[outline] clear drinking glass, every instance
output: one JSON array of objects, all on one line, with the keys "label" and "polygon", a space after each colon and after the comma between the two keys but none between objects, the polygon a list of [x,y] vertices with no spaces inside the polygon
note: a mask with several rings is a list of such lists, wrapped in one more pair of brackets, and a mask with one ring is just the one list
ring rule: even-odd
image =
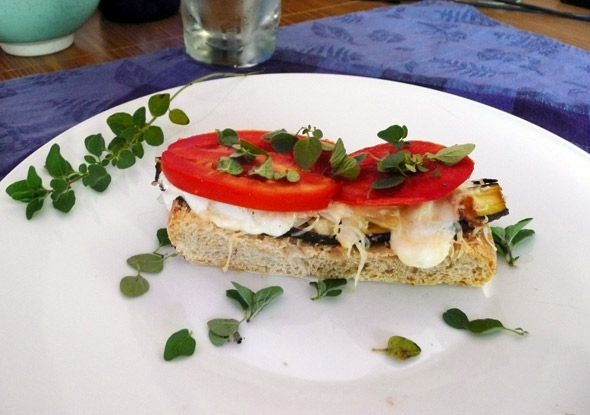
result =
[{"label": "clear drinking glass", "polygon": [[181,11],[183,19],[184,39],[186,50],[189,55],[198,61],[210,64],[237,67],[246,67],[255,65],[269,59],[275,49],[276,33],[280,18],[281,0],[182,0]]}]

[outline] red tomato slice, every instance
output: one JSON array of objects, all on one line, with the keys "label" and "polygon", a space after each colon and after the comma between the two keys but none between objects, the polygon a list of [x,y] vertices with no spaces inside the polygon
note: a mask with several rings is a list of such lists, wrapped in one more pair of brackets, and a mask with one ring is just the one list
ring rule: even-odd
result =
[{"label": "red tomato slice", "polygon": [[[182,139],[174,143],[161,155],[161,167],[165,176],[173,185],[186,192],[209,199],[247,208],[269,211],[281,212],[319,210],[325,208],[340,190],[341,185],[334,180],[320,173],[309,171],[302,171],[297,167],[292,155],[273,152],[269,144],[262,138],[266,131],[238,131],[241,138],[268,151],[274,166],[275,170],[292,169],[299,171],[300,180],[294,184],[284,180],[269,180],[243,173],[240,177],[217,171],[216,166],[220,157],[229,156],[235,150],[219,144],[215,132]],[[246,172],[254,165],[264,161],[256,159],[253,164],[243,166]]]},{"label": "red tomato slice", "polygon": [[[344,182],[342,190],[335,200],[351,205],[393,206],[406,205],[412,205],[441,198],[449,194],[470,177],[474,167],[474,163],[470,158],[466,157],[453,166],[447,166],[438,162],[428,162],[428,172],[408,175],[404,182],[395,187],[381,190],[372,190],[371,186],[375,180],[386,175],[377,171],[377,162],[376,158],[380,159],[397,150],[389,144],[382,144],[376,146],[357,151],[352,156],[364,153],[368,154],[361,164],[361,171],[359,176],[356,180],[349,182]],[[404,149],[413,154],[435,153],[445,147],[438,144],[421,141],[408,141],[412,144]],[[435,170],[441,174],[434,174]]]}]

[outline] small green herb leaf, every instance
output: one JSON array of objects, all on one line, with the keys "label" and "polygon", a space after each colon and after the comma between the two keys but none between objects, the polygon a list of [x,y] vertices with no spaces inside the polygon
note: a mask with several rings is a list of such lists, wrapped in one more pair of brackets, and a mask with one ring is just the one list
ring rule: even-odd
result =
[{"label": "small green herb leaf", "polygon": [[116,166],[120,169],[126,169],[134,165],[136,161],[136,157],[132,151],[127,149],[122,151],[116,160]]},{"label": "small green herb leaf", "polygon": [[275,179],[275,174],[272,162],[269,156],[263,163],[256,167],[252,168],[249,172],[250,175],[257,175],[265,178],[270,180]]},{"label": "small green herb leaf", "polygon": [[238,161],[233,158],[227,157],[221,157],[217,163],[217,171],[224,172],[236,176],[242,174],[244,170],[242,166]]},{"label": "small green herb leaf", "polygon": [[60,148],[58,144],[53,144],[51,147],[47,157],[45,166],[50,175],[57,178],[66,176],[70,174],[74,171],[70,163],[64,159],[60,152]]},{"label": "small green herb leaf", "polygon": [[180,109],[176,108],[169,111],[169,118],[171,122],[177,125],[188,125],[190,122],[190,120],[186,113]]},{"label": "small green herb leaf", "polygon": [[132,256],[127,259],[127,263],[134,268],[141,272],[152,273],[158,273],[162,271],[164,266],[164,261],[165,259],[162,255],[153,253],[147,253],[145,254],[140,254]]},{"label": "small green herb leaf", "polygon": [[120,112],[111,115],[106,119],[107,124],[113,133],[118,136],[126,129],[130,128],[135,126],[133,116],[127,113]]},{"label": "small green herb leaf", "polygon": [[169,361],[181,356],[190,356],[194,354],[196,347],[196,342],[191,333],[188,329],[181,329],[170,336],[166,342],[163,355],[165,361]]},{"label": "small green herb leaf", "polygon": [[125,296],[130,297],[137,297],[142,295],[149,290],[149,282],[139,274],[135,276],[127,276],[122,278],[120,282],[120,290]]},{"label": "small green herb leaf", "polygon": [[342,140],[339,138],[333,148],[330,159],[330,163],[334,175],[342,177],[349,180],[352,180],[358,177],[360,170],[359,161],[355,158],[348,156]]},{"label": "small green herb leaf", "polygon": [[158,242],[160,247],[169,246],[171,246],[171,242],[168,235],[167,228],[162,228],[158,229],[156,234]]},{"label": "small green herb leaf", "polygon": [[532,218],[526,218],[513,225],[510,225],[505,228],[499,227],[492,227],[492,235],[499,255],[503,257],[510,266],[515,266],[519,257],[514,255],[514,248],[525,240],[533,236],[535,232],[530,229],[524,229],[532,220]]},{"label": "small green herb leaf", "polygon": [[452,166],[452,165],[456,164],[471,153],[474,150],[475,146],[474,144],[462,144],[460,145],[453,145],[442,149],[437,152],[432,158],[432,159],[440,162],[446,165]]},{"label": "small green herb leaf", "polygon": [[236,131],[232,129],[227,128],[223,130],[216,130],[217,132],[218,142],[222,145],[226,146],[231,147],[239,143],[239,139],[238,135]]},{"label": "small green herb leaf", "polygon": [[450,326],[457,329],[464,329],[469,322],[468,318],[464,312],[457,308],[452,308],[443,313],[443,320]]},{"label": "small green herb leaf", "polygon": [[54,208],[64,213],[68,213],[71,210],[75,203],[75,194],[73,190],[68,188],[67,190],[59,192],[55,191],[51,194],[52,202]]},{"label": "small green herb leaf", "polygon": [[209,329],[209,340],[216,346],[220,346],[228,342],[234,341],[239,344],[243,341],[238,331],[240,324],[239,320],[231,319],[213,319],[208,321],[207,325]]},{"label": "small green herb leaf", "polygon": [[111,177],[108,173],[105,167],[95,164],[88,165],[87,174],[82,180],[83,184],[89,187],[98,192],[102,192],[107,189],[111,182]]},{"label": "small green herb leaf", "polygon": [[146,143],[151,146],[158,146],[164,143],[164,135],[162,129],[158,126],[154,126],[152,125],[146,129],[143,135]]},{"label": "small green herb leaf", "polygon": [[399,360],[403,361],[416,356],[420,354],[421,350],[419,346],[413,341],[401,336],[393,336],[389,338],[388,343],[386,348],[378,349],[380,348],[373,348],[372,351],[385,352],[389,356]]},{"label": "small green herb leaf", "polygon": [[143,128],[146,124],[146,108],[142,106],[135,111],[132,117],[134,125],[139,128]]},{"label": "small green herb leaf", "polygon": [[296,142],[293,148],[293,152],[295,160],[298,166],[305,170],[308,169],[316,163],[322,152],[322,145],[319,139],[315,137],[309,137],[300,139]]},{"label": "small green herb leaf", "polygon": [[262,289],[256,292],[254,296],[250,315],[247,319],[248,322],[257,315],[263,308],[269,304],[278,297],[283,294],[283,289],[278,286],[271,286]]},{"label": "small green herb leaf", "polygon": [[313,281],[308,284],[316,289],[316,295],[310,298],[315,301],[316,301],[324,297],[332,297],[339,296],[342,292],[341,286],[342,287],[347,284],[347,280],[343,278],[336,279],[321,279],[317,281]]},{"label": "small green herb leaf", "polygon": [[397,186],[405,181],[405,177],[401,175],[392,175],[375,180],[372,185],[371,188],[376,190],[387,189]]},{"label": "small green herb leaf", "polygon": [[485,319],[477,319],[468,321],[464,328],[469,331],[475,334],[485,334],[495,332],[506,328],[502,324],[499,320],[487,318]]},{"label": "small green herb leaf", "polygon": [[169,108],[170,104],[170,94],[166,93],[162,93],[164,94],[159,94],[151,96],[148,101],[148,108],[151,114],[155,117],[159,117],[165,115]]},{"label": "small green herb leaf", "polygon": [[85,146],[89,153],[98,157],[100,157],[105,150],[106,150],[106,146],[105,141],[102,134],[94,134],[86,137],[85,142]]},{"label": "small green herb leaf", "polygon": [[377,136],[382,139],[386,141],[392,145],[396,148],[401,149],[407,144],[402,141],[408,136],[408,130],[406,126],[392,125],[386,129],[378,132]]},{"label": "small green herb leaf", "polygon": [[292,151],[295,145],[299,140],[299,139],[296,135],[289,133],[283,129],[281,130],[274,131],[264,136],[270,140],[271,145],[276,152],[281,153],[288,153]]}]

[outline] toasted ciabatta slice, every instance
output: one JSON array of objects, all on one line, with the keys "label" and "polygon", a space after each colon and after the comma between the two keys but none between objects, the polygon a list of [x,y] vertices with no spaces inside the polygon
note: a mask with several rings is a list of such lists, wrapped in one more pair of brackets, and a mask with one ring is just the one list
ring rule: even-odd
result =
[{"label": "toasted ciabatta slice", "polygon": [[277,237],[265,235],[252,235],[220,228],[205,218],[194,213],[182,198],[177,198],[172,205],[167,226],[169,238],[179,254],[192,263],[201,264],[268,274],[279,274],[299,277],[327,279],[334,278],[356,278],[361,281],[395,282],[422,285],[447,284],[455,285],[482,286],[496,273],[496,253],[489,227],[486,223],[466,233],[452,245],[451,252],[443,262],[431,268],[419,268],[406,265],[400,261],[392,249],[386,244],[373,244],[366,250],[367,258],[359,273],[360,254],[357,250],[347,250],[341,246],[309,242],[289,236]]}]

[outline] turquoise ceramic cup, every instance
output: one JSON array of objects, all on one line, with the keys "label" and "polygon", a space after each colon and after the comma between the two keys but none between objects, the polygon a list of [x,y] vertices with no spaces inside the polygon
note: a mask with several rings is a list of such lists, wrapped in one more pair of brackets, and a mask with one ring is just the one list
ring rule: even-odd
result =
[{"label": "turquoise ceramic cup", "polygon": [[73,43],[75,32],[84,24],[97,8],[99,0],[0,0],[0,46],[6,53],[23,56],[33,56],[53,53],[66,48]]}]

